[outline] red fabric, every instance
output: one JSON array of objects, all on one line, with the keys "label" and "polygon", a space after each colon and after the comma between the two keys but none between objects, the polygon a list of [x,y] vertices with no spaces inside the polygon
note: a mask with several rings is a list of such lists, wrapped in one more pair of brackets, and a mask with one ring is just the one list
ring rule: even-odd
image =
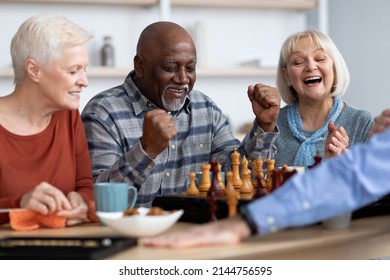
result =
[{"label": "red fabric", "polygon": [[33,211],[27,210],[18,211],[18,210],[13,211],[11,210],[9,214],[10,220],[10,224],[11,228],[17,231],[23,231],[34,230],[40,228],[65,228],[67,219],[63,217],[58,216],[55,214],[47,215],[43,215],[39,213]]},{"label": "red fabric", "polygon": [[[31,190],[37,185],[43,181],[47,182],[63,191],[66,194],[72,191],[75,191],[81,194],[87,204],[93,200],[93,182],[91,170],[91,165],[85,133],[80,116],[78,111],[60,111],[53,114],[51,122],[45,130],[37,134],[28,136],[22,136],[11,133],[0,126],[0,208],[19,208],[21,196]],[[0,214],[0,224],[7,223],[9,220],[8,214]]]}]

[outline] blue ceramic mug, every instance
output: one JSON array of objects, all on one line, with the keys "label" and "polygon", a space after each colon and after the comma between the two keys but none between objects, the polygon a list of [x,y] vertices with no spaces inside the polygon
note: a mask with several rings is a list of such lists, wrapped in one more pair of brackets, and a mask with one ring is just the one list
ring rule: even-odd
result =
[{"label": "blue ceramic mug", "polygon": [[101,212],[120,212],[124,211],[128,208],[132,208],[135,206],[137,199],[137,189],[127,183],[123,182],[102,182],[94,184],[94,193],[95,205],[96,211]]}]

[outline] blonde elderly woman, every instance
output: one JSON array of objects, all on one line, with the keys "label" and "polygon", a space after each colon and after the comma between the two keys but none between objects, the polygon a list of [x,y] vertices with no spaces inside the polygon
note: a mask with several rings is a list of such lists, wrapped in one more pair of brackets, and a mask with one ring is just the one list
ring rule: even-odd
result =
[{"label": "blonde elderly woman", "polygon": [[[0,148],[2,154],[0,158],[0,208],[26,208],[45,215],[54,213],[67,218],[67,225],[72,225],[87,221],[87,205],[93,198],[93,182],[91,172],[91,166],[85,134],[78,110],[81,90],[89,84],[85,72],[88,62],[86,43],[92,38],[88,32],[64,18],[51,16],[35,16],[30,18],[21,25],[11,42],[11,51],[15,88],[11,93],[0,98]],[[0,223],[8,223],[8,214],[1,214]]]},{"label": "blonde elderly woman", "polygon": [[[280,109],[279,114],[274,114],[280,133],[275,144],[277,150],[275,158],[275,165],[280,167],[284,164],[307,167],[313,163],[313,159],[316,154],[329,157],[345,152],[352,144],[364,142],[368,139],[373,122],[372,116],[366,111],[354,108],[341,100],[348,87],[350,79],[348,69],[342,56],[333,42],[327,35],[315,30],[309,30],[293,34],[286,39],[281,49],[277,75],[277,85],[281,98],[287,105]],[[263,85],[250,86],[248,91],[261,91],[270,93],[276,89]],[[325,143],[328,133],[333,136]]]}]

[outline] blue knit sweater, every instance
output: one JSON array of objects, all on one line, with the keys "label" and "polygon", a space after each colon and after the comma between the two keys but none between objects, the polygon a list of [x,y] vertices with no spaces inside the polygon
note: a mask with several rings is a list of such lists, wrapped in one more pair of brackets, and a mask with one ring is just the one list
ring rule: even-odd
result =
[{"label": "blue knit sweater", "polygon": [[[369,136],[369,132],[373,123],[373,118],[370,113],[364,110],[358,109],[355,108],[346,104],[346,105],[335,122],[336,127],[343,126],[347,133],[349,138],[349,146],[354,145],[352,144],[365,142]],[[275,166],[279,167],[285,164],[292,166],[293,164],[296,153],[300,145],[300,141],[293,136],[288,125],[287,116],[287,110],[288,106],[281,108],[278,120],[278,126],[280,133],[276,141],[277,152],[275,156]],[[325,138],[316,144],[316,151],[320,156],[324,157],[324,152]],[[315,132],[313,131],[304,130],[299,132],[307,137],[308,137]]]}]

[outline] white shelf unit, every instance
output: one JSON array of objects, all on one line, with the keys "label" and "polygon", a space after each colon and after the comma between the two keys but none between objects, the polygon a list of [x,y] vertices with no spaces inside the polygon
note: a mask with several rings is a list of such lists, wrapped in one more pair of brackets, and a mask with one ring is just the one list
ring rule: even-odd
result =
[{"label": "white shelf unit", "polygon": [[[200,77],[268,77],[276,75],[276,69],[272,68],[249,67],[213,68],[200,67],[202,68],[197,68],[197,76]],[[96,66],[87,68],[87,73],[88,77],[93,78],[120,78],[124,77],[128,74],[131,69],[124,67],[117,68],[105,67],[101,67]],[[0,78],[13,78],[13,68],[0,68]]]},{"label": "white shelf unit", "polygon": [[318,4],[316,0],[210,0],[171,0],[171,5],[177,7],[193,7],[216,8],[249,8],[272,9],[286,9],[303,10],[316,9]]},{"label": "white shelf unit", "polygon": [[[0,0],[0,14],[4,15],[17,14],[12,17],[8,17],[7,22],[11,22],[14,27],[28,16],[48,10],[63,15],[80,24],[89,30],[95,30],[95,40],[90,45],[90,65],[87,69],[90,84],[83,92],[80,104],[80,110],[95,95],[101,91],[121,83],[132,68],[131,60],[135,50],[134,46],[140,32],[146,24],[156,20],[173,20],[186,27],[190,27],[200,21],[207,29],[204,35],[205,41],[198,48],[197,89],[207,94],[229,118],[234,132],[238,134],[240,126],[253,119],[253,113],[247,98],[246,89],[248,85],[260,82],[273,85],[276,76],[275,61],[277,62],[276,53],[280,46],[281,40],[291,31],[305,27],[304,18],[307,11],[318,9],[318,5],[322,0]],[[98,52],[100,44],[98,38],[111,32],[109,28],[116,28],[112,30],[116,49],[117,67],[113,68],[97,66],[99,62]],[[13,90],[12,80],[13,74],[9,58],[0,58],[0,84],[4,95]],[[9,47],[5,43],[14,35],[3,28],[2,36],[8,38],[0,42],[1,50],[6,53]],[[241,64],[254,61],[250,66]],[[249,39],[249,45],[243,45]],[[108,21],[111,24],[101,24]]]},{"label": "white shelf unit", "polygon": [[0,0],[0,4],[1,2],[8,3],[33,3],[56,4],[94,4],[115,5],[124,5],[144,7],[149,7],[157,5],[159,2],[159,0]]},{"label": "white shelf unit", "polygon": [[[298,11],[311,10],[318,8],[318,0],[225,0],[136,0],[11,0],[0,0],[0,3],[36,3],[59,4],[94,4],[121,5],[139,7],[153,7],[160,4],[160,9],[164,9],[163,5],[169,5],[168,9],[175,8],[207,8],[214,9],[223,8],[246,9],[251,8],[255,9],[298,10]],[[197,73],[198,77],[253,77],[269,77],[276,75],[276,69],[272,68],[254,67],[238,67],[197,67]],[[112,68],[93,66],[88,69],[88,75],[92,78],[118,78],[123,77],[128,73],[130,69],[124,67]],[[0,68],[0,78],[13,78],[13,72],[11,68]]]},{"label": "white shelf unit", "polygon": [[124,5],[146,7],[154,6],[159,4],[164,1],[169,5],[176,7],[194,7],[217,8],[241,8],[284,9],[307,10],[317,8],[317,0],[210,0],[145,0],[0,0],[0,2],[9,3],[43,3],[52,4],[56,3],[63,4],[96,4],[119,5]]}]

